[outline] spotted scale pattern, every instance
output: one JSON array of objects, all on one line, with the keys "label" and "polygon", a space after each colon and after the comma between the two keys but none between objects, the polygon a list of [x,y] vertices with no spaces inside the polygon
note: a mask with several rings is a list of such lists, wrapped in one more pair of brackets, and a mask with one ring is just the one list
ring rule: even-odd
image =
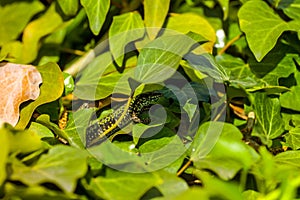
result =
[{"label": "spotted scale pattern", "polygon": [[[144,93],[146,94],[141,94],[136,97],[132,99],[128,108],[126,111],[125,110],[126,106],[124,104],[109,115],[88,126],[86,132],[86,147],[89,147],[100,144],[126,126],[133,122],[137,123],[141,122],[139,115],[146,109],[151,105],[158,101],[162,94],[154,93]],[[127,112],[120,121],[118,120],[124,112]],[[109,131],[108,130],[115,125],[119,121],[116,127]]]}]

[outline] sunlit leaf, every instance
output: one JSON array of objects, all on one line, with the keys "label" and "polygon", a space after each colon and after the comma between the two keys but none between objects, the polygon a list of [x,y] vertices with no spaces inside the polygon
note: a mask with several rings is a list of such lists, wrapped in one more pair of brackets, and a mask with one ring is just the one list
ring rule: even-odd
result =
[{"label": "sunlit leaf", "polygon": [[67,95],[72,93],[74,89],[75,85],[74,87],[74,82],[73,77],[69,74],[64,72],[63,74],[64,76],[64,95]]},{"label": "sunlit leaf", "polygon": [[204,171],[196,170],[194,170],[195,175],[200,178],[203,182],[204,188],[211,196],[217,196],[220,198],[227,199],[238,200],[242,199],[242,195],[237,184],[229,182],[226,182],[215,177]]},{"label": "sunlit leaf", "polygon": [[170,0],[145,0],[144,3],[144,13],[145,11],[144,18],[144,22],[146,27],[154,27],[154,29],[147,29],[147,33],[148,33],[150,39],[152,40],[155,38],[163,24],[168,12],[169,8]]},{"label": "sunlit leaf", "polygon": [[[207,75],[217,81],[221,81],[221,82],[229,80],[229,75],[227,74],[227,70],[216,62],[214,58],[209,54],[204,54],[198,55],[191,53],[190,53],[186,55],[185,58],[188,62],[188,65],[201,74],[203,73],[206,75]],[[203,78],[203,74],[202,77],[198,75],[199,77]]]},{"label": "sunlit leaf", "polygon": [[134,143],[137,144],[139,140],[143,133],[144,134],[147,130],[148,134],[152,135],[154,135],[150,133],[153,132],[151,133],[156,133],[162,128],[161,124],[148,125],[140,123],[141,124],[135,124],[132,129],[132,134]]},{"label": "sunlit leaf", "polygon": [[287,152],[283,152],[275,156],[275,161],[282,164],[286,164],[297,167],[299,168],[300,166],[300,152],[298,151],[285,151]]},{"label": "sunlit leaf", "polygon": [[106,199],[126,200],[127,199],[140,199],[144,193],[152,187],[159,185],[162,181],[158,175],[150,173],[126,173],[119,171],[109,170],[107,175],[104,177],[100,176],[92,179],[90,184],[89,189],[93,191],[96,197]]},{"label": "sunlit leaf", "polygon": [[7,160],[9,152],[9,140],[7,134],[7,130],[1,127],[0,130],[0,140],[2,144],[1,150],[0,153],[0,185],[2,186],[3,183],[6,178],[7,174],[6,175],[6,170]]},{"label": "sunlit leaf", "polygon": [[31,62],[37,57],[39,48],[39,43],[42,38],[47,35],[55,31],[63,22],[62,18],[56,10],[55,8],[55,4],[53,3],[48,9],[46,13],[39,18],[29,23],[24,30],[22,38],[23,43],[22,56],[20,60],[23,63],[29,63]]},{"label": "sunlit leaf", "polygon": [[37,185],[29,187],[26,187],[11,183],[7,183],[5,186],[5,194],[4,198],[11,199],[15,198],[26,199],[33,199],[46,200],[50,200],[54,198],[58,200],[59,200],[80,199],[81,198],[77,195],[73,193],[65,193],[61,191],[55,190],[50,189],[42,186]]},{"label": "sunlit leaf", "polygon": [[3,44],[13,40],[17,38],[22,32],[26,25],[33,16],[37,13],[44,9],[44,8],[43,4],[39,1],[23,1],[21,2],[16,2],[11,4],[3,5],[5,6],[0,5],[0,46],[4,45]]},{"label": "sunlit leaf", "polygon": [[22,53],[22,49],[23,47],[21,42],[19,41],[11,41],[13,42],[8,42],[4,44],[1,48],[1,49],[0,53],[1,57],[7,61],[12,62],[16,62],[21,57]]},{"label": "sunlit leaf", "polygon": [[227,55],[221,55],[216,57],[216,61],[230,73],[229,75],[230,77],[230,82],[233,84],[237,84],[249,88],[247,87],[252,87],[258,84],[258,80],[255,75],[255,74],[252,73],[251,69],[248,64],[247,64],[241,59]]},{"label": "sunlit leaf", "polygon": [[64,14],[69,16],[74,15],[75,15],[78,9],[78,0],[59,0],[57,1],[60,7],[64,13]]},{"label": "sunlit leaf", "polygon": [[[256,1],[249,1],[242,6],[238,14],[240,26],[242,31],[245,32],[246,36],[249,46],[255,57],[260,62],[264,57],[275,45],[280,35],[285,31],[289,29],[288,23],[283,20],[277,15],[273,11],[264,1],[254,0]],[[257,13],[254,18],[253,13]]]},{"label": "sunlit leaf", "polygon": [[41,138],[36,132],[29,130],[24,130],[20,131],[13,131],[15,132],[9,131],[7,132],[7,136],[9,140],[9,144],[10,152],[19,153],[27,153],[35,151],[42,148],[43,146],[41,139]]},{"label": "sunlit leaf", "polygon": [[85,174],[87,169],[86,160],[87,154],[83,151],[73,148],[66,146],[56,146],[50,149],[48,154],[43,155],[33,166],[27,166],[19,161],[13,162],[12,169],[14,173],[11,178],[13,180],[19,180],[26,184],[30,185],[34,185],[42,183],[49,182],[56,184],[62,189],[67,192],[73,192],[76,186],[77,179],[81,177]]},{"label": "sunlit leaf", "polygon": [[40,94],[38,98],[34,101],[30,103],[25,107],[21,110],[20,116],[20,120],[16,126],[16,128],[20,129],[24,129],[28,123],[31,117],[34,110],[40,105],[51,102],[59,98],[63,92],[64,87],[63,82],[63,77],[62,73],[60,69],[56,64],[52,63],[48,63],[48,64],[41,66],[37,67],[37,68],[41,74],[43,81],[43,83],[40,88]]},{"label": "sunlit leaf", "polygon": [[260,195],[259,192],[258,192],[254,190],[246,190],[246,191],[242,193],[244,194],[242,194],[244,199],[247,200],[251,200],[258,199]]},{"label": "sunlit leaf", "polygon": [[103,25],[106,18],[106,16],[109,10],[110,4],[110,0],[98,0],[94,1],[86,0],[80,0],[81,5],[84,7],[88,17],[89,21],[90,27],[92,31],[95,35],[98,35]]},{"label": "sunlit leaf", "polygon": [[209,193],[205,190],[199,187],[192,187],[190,188],[184,192],[174,198],[176,200],[183,200],[181,199],[189,200],[193,200],[199,198],[200,196],[202,200],[209,200],[211,199]]},{"label": "sunlit leaf", "polygon": [[198,108],[198,106],[190,102],[191,100],[190,98],[185,104],[183,107],[183,108],[186,112],[188,115],[190,121],[191,121],[194,115]]},{"label": "sunlit leaf", "polygon": [[79,110],[74,113],[69,113],[68,117],[68,121],[65,129],[64,130],[64,131],[66,135],[66,139],[69,141],[71,145],[77,147],[84,148],[85,140],[85,130],[87,127],[89,123],[89,121],[93,112],[93,110],[89,109],[82,109],[80,110]]},{"label": "sunlit leaf", "polygon": [[[202,36],[207,40],[205,41],[210,41],[204,46],[203,50],[204,49],[208,52],[212,52],[212,49],[214,44],[216,40],[216,36],[215,31],[211,24],[204,18],[194,13],[185,13],[181,14],[172,14],[168,19],[167,25],[166,28],[169,29],[185,34],[192,32],[196,33]],[[164,34],[169,34],[173,32],[168,32]]]},{"label": "sunlit leaf", "polygon": [[[72,146],[79,148],[83,148],[83,144],[81,139],[75,129],[75,133],[68,129],[67,130],[63,130],[58,127],[58,125],[50,121],[50,119],[49,115],[43,114],[42,114],[35,120],[39,123],[45,126],[49,129],[53,131],[54,134],[67,142]],[[73,122],[71,118],[70,123],[72,123]],[[86,115],[82,115],[85,117],[86,117]],[[85,119],[88,120],[88,118]],[[85,125],[87,126],[86,123]]]},{"label": "sunlit leaf", "polygon": [[[174,162],[182,156],[186,151],[186,149],[183,144],[178,135],[171,136],[174,134],[170,129],[165,128],[158,132],[149,140],[145,142],[139,147],[140,153],[140,155],[146,165],[146,167],[152,170],[157,170],[166,167]],[[163,135],[159,138],[157,138],[157,135]]]},{"label": "sunlit leaf", "polygon": [[243,169],[249,169],[259,157],[257,153],[252,149],[241,141],[242,137],[241,133],[236,127],[231,124],[218,122],[208,122],[200,126],[196,135],[190,148],[191,150],[191,159],[197,169],[208,169],[214,171],[220,177],[225,180],[231,179],[236,175],[239,170]]},{"label": "sunlit leaf", "polygon": [[92,100],[97,99],[102,99],[110,95],[115,92],[126,94],[130,94],[130,88],[128,82],[128,77],[133,73],[133,69],[136,64],[136,58],[134,57],[128,60],[127,60],[125,69],[122,74],[117,70],[115,65],[113,63],[112,56],[110,52],[102,54],[92,61],[85,69],[81,71],[79,75],[79,79],[76,83],[74,93],[79,98]]},{"label": "sunlit leaf", "polygon": [[128,44],[133,41],[137,40],[143,37],[145,32],[144,27],[143,21],[139,13],[137,12],[129,12],[131,13],[126,13],[118,16],[114,16],[112,24],[109,30],[109,39],[110,49],[116,63],[120,66],[122,66],[124,55],[130,51],[135,50],[133,49],[132,49],[126,52],[125,48],[127,44]]},{"label": "sunlit leaf", "polygon": [[146,45],[142,50],[138,58],[138,62],[137,67],[134,75],[135,79],[141,82],[146,83],[155,83],[160,82],[165,80],[174,74],[179,65],[180,60],[185,54],[189,52],[190,48],[198,42],[186,35],[180,34],[178,35],[173,35],[163,36],[156,39]]},{"label": "sunlit leaf", "polygon": [[29,125],[31,126],[27,129],[33,132],[41,138],[46,137],[54,137],[53,133],[50,131],[51,130],[47,128],[47,127],[35,122],[33,122]]},{"label": "sunlit leaf", "polygon": [[280,102],[282,107],[298,111],[300,111],[300,100],[299,96],[300,92],[300,86],[295,86],[291,88],[291,91],[287,92],[280,96]]},{"label": "sunlit leaf", "polygon": [[162,177],[163,183],[157,186],[157,189],[162,193],[164,197],[169,198],[173,197],[173,198],[179,194],[180,194],[183,192],[188,190],[188,186],[186,182],[180,178],[176,176],[174,175],[176,174],[171,174],[165,171],[159,171],[159,175],[161,179]]},{"label": "sunlit leaf", "polygon": [[286,142],[286,146],[287,145],[293,149],[294,150],[296,150],[300,148],[300,127],[295,127],[288,131],[290,132],[285,135]]}]

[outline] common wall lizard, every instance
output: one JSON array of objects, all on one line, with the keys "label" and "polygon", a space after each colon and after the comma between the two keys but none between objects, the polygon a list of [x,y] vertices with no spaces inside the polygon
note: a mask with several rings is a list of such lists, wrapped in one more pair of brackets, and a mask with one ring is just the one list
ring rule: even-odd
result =
[{"label": "common wall lizard", "polygon": [[113,136],[120,130],[132,122],[136,123],[141,122],[140,115],[149,106],[157,102],[161,95],[160,93],[146,93],[138,95],[134,98],[129,98],[126,104],[121,106],[109,115],[103,118],[88,126],[86,130],[86,147],[88,148],[99,144],[103,142],[108,138]]}]

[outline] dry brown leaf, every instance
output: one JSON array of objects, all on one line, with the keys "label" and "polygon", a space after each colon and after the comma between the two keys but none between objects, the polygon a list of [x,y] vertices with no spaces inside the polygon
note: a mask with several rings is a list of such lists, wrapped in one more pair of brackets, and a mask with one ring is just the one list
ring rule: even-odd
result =
[{"label": "dry brown leaf", "polygon": [[31,99],[34,100],[39,96],[40,91],[39,86],[42,82],[42,78],[39,72],[34,66],[30,65],[25,65],[9,63],[0,63],[0,86],[1,90],[0,103],[0,121],[6,122],[14,126],[17,124],[19,117],[19,108],[20,104]]}]

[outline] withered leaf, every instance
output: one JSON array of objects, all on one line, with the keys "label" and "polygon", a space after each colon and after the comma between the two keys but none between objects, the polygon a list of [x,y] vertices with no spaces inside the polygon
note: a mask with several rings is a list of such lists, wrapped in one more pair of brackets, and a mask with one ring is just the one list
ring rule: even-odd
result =
[{"label": "withered leaf", "polygon": [[30,65],[25,65],[10,63],[0,63],[0,87],[1,91],[0,102],[0,120],[8,123],[14,126],[17,124],[19,117],[19,108],[20,104],[31,99],[34,100],[39,96],[40,92],[39,86],[42,82],[42,78],[38,70],[34,66]]}]

